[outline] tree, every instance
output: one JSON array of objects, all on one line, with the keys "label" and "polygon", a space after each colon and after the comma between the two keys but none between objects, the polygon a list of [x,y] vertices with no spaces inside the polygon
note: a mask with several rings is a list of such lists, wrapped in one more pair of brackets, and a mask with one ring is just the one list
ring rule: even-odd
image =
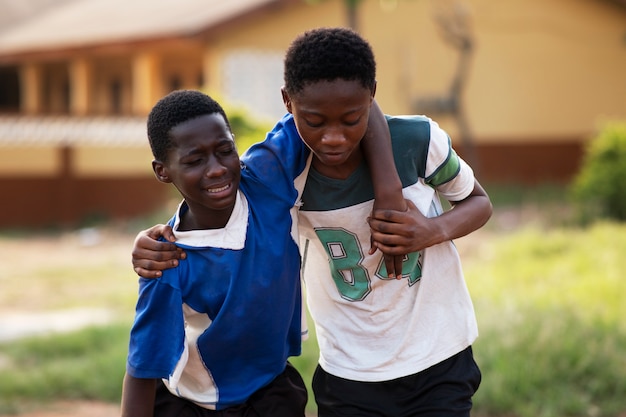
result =
[{"label": "tree", "polygon": [[346,8],[348,27],[349,27],[358,32],[358,7],[362,0],[343,0]]},{"label": "tree", "polygon": [[[358,9],[359,5],[363,0],[343,0],[345,7],[346,13],[347,27],[348,27],[358,32]],[[311,4],[315,4],[320,2],[324,0],[306,0],[307,3]]]},{"label": "tree", "polygon": [[440,35],[447,44],[458,51],[458,59],[456,69],[447,92],[441,95],[430,97],[419,97],[413,105],[414,111],[430,115],[441,114],[448,114],[452,116],[458,126],[461,144],[467,160],[477,172],[479,167],[479,162],[473,141],[472,134],[463,103],[462,96],[467,84],[474,44],[474,39],[470,14],[466,5],[457,0],[439,0],[437,4],[438,8],[434,16]]}]

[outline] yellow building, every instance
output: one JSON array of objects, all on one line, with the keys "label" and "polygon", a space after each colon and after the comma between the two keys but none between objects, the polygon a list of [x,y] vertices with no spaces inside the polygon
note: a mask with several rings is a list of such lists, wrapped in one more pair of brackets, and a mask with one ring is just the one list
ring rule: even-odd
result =
[{"label": "yellow building", "polygon": [[[246,105],[256,116],[274,120],[284,112],[280,95],[283,53],[293,38],[311,27],[353,25],[373,46],[378,64],[377,99],[384,111],[391,114],[424,113],[434,118],[450,133],[461,154],[473,161],[481,181],[522,181],[528,183],[569,180],[580,164],[581,148],[604,120],[626,119],[626,0],[360,0],[352,21],[343,0],[0,0],[0,175],[0,196],[16,192],[17,179],[70,178],[113,185],[114,193],[93,187],[111,198],[79,197],[89,192],[51,191],[44,201],[21,203],[21,208],[0,217],[23,216],[25,206],[46,207],[55,195],[65,195],[77,209],[46,217],[46,222],[75,219],[101,209],[114,215],[131,215],[161,203],[165,190],[153,179],[143,119],[154,103],[167,92],[180,88],[201,88],[230,103]],[[129,208],[139,182],[147,193]],[[102,126],[118,138],[103,139]]]}]

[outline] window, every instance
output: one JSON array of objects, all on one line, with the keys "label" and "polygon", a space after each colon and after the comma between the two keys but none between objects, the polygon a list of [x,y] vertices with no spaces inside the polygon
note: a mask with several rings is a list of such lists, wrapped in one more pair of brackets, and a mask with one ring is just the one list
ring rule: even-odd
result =
[{"label": "window", "polygon": [[283,83],[283,52],[248,50],[239,50],[229,54],[225,57],[222,69],[223,91],[226,100],[237,105],[245,105],[251,113],[258,117],[275,120],[283,116],[286,111],[281,98],[280,89]]}]

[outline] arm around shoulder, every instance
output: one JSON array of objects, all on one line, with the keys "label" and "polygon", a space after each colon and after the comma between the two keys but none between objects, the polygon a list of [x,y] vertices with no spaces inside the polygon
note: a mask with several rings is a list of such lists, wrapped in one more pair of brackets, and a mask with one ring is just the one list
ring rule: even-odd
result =
[{"label": "arm around shoulder", "polygon": [[[185,253],[173,243],[175,238],[172,228],[168,225],[159,224],[140,232],[135,239],[132,254],[132,262],[134,271],[141,276],[145,278],[159,278],[162,274],[162,270],[178,266],[178,259],[185,259]],[[161,236],[167,240],[166,242],[158,240]]]}]

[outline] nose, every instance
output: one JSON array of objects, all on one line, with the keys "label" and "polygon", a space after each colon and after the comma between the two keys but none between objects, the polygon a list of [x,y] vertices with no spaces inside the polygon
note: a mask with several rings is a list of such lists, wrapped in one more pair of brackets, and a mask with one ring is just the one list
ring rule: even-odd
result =
[{"label": "nose", "polygon": [[324,133],[322,137],[322,143],[328,146],[332,147],[341,146],[346,141],[346,137],[342,129],[338,127],[329,127]]},{"label": "nose", "polygon": [[205,175],[210,178],[214,178],[223,176],[226,173],[227,169],[216,156],[213,155],[208,159],[206,168]]}]

